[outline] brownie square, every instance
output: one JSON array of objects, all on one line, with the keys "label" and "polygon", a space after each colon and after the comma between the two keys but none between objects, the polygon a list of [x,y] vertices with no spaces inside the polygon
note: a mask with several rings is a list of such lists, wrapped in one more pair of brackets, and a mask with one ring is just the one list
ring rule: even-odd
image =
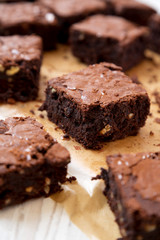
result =
[{"label": "brownie square", "polygon": [[136,135],[140,127],[142,127],[145,123],[146,118],[149,112],[149,105],[150,105],[148,96],[145,90],[139,85],[133,83],[131,79],[122,72],[120,67],[118,67],[112,64],[104,63],[91,66],[83,70],[52,79],[48,82],[48,86],[46,90],[46,99],[40,110],[46,110],[48,114],[48,118],[86,148],[97,149],[101,147],[101,142],[106,141],[110,141],[126,137],[130,135]]},{"label": "brownie square", "polygon": [[116,15],[121,16],[129,20],[141,25],[147,25],[148,23],[148,21],[152,14],[154,14],[156,11],[152,8],[140,2],[133,0],[106,0],[107,4],[108,2],[112,5],[113,9],[113,13]]},{"label": "brownie square", "polygon": [[61,185],[66,181],[67,165],[70,160],[69,152],[59,144],[44,130],[42,125],[29,117],[24,118],[20,117],[21,118],[9,118],[4,121],[0,120],[0,187],[0,208],[24,202],[29,199],[43,196],[47,197],[53,193],[61,190]]},{"label": "brownie square", "polygon": [[87,0],[89,1],[84,0],[78,1],[80,0],[38,0],[42,3],[51,9],[51,11],[55,14],[58,19],[60,26],[61,29],[59,35],[59,41],[61,42],[65,42],[68,40],[69,32],[69,28],[72,24],[81,20],[90,15],[101,13],[107,14],[111,11],[110,7],[110,3],[106,3],[102,0]]},{"label": "brownie square", "polygon": [[149,39],[149,43],[148,47],[152,50],[158,53],[160,53],[160,15],[156,14],[155,14],[150,18],[149,23],[150,32]]},{"label": "brownie square", "polygon": [[122,235],[124,240],[152,240],[150,239],[159,240],[160,238],[160,183],[159,179],[160,175],[160,151],[155,153],[120,154],[107,157],[107,162],[109,169],[102,169],[101,176],[105,183],[106,188],[104,192],[108,200],[109,205],[114,213]]},{"label": "brownie square", "polygon": [[9,103],[14,101],[14,100],[23,102],[36,99],[38,94],[39,80],[39,76],[42,58],[42,42],[40,37],[31,35],[33,36],[18,36],[0,37],[0,81],[1,85],[0,92],[0,102],[7,102]]},{"label": "brownie square", "polygon": [[49,50],[53,48],[55,48],[55,46],[57,39],[58,27],[58,23],[56,18],[54,14],[46,7],[38,3],[24,2],[20,2],[22,3],[0,4],[0,35],[1,35],[5,36],[19,34],[17,35],[28,35],[33,33],[38,35],[42,37],[43,41],[43,45],[45,50]]},{"label": "brownie square", "polygon": [[124,70],[131,68],[142,60],[144,56],[144,51],[146,47],[146,40],[148,33],[147,28],[143,27],[139,27],[125,19],[119,17],[113,16],[96,15],[88,18],[81,22],[72,25],[70,32],[70,41],[71,45],[72,53],[82,61],[88,64],[98,63],[104,61],[112,62],[123,67]]}]

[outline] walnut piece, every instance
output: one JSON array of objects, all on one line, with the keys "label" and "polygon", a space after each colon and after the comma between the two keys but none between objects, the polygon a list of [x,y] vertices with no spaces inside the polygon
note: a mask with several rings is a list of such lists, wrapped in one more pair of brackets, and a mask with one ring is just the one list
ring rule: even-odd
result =
[{"label": "walnut piece", "polygon": [[20,68],[17,66],[11,66],[10,69],[6,70],[6,74],[9,76],[10,76],[14,75],[20,71]]}]

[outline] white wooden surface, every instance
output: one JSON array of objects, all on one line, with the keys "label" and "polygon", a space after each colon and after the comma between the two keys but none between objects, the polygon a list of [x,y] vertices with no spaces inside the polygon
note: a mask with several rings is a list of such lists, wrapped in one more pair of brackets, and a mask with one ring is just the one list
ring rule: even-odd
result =
[{"label": "white wooden surface", "polygon": [[[49,198],[47,199],[43,199],[33,200],[25,203],[21,205],[2,210],[0,212],[0,240],[82,240],[86,240],[88,239],[82,231],[76,227],[70,220],[67,214],[63,208],[61,204],[56,203]],[[142,2],[147,3],[153,7],[160,12],[160,0],[137,0]]]},{"label": "white wooden surface", "polygon": [[49,198],[47,199],[43,199],[33,200],[25,203],[18,206],[13,207],[0,211],[0,240],[73,240],[71,239],[77,240],[81,240],[81,239],[85,240],[89,239],[69,220],[69,218],[67,214],[60,204],[56,203]]}]

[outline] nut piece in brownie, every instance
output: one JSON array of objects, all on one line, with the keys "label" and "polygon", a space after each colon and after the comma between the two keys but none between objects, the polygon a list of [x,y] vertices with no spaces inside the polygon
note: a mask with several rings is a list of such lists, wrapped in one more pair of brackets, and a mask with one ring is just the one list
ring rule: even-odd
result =
[{"label": "nut piece in brownie", "polygon": [[154,51],[158,53],[160,53],[160,15],[156,14],[155,14],[150,18],[149,23],[150,32],[149,41],[149,48]]},{"label": "nut piece in brownie", "polygon": [[103,13],[105,14],[110,13],[110,3],[106,3],[102,0],[80,0],[82,1],[76,0],[38,0],[42,3],[51,9],[51,11],[57,16],[61,28],[59,36],[59,40],[62,42],[66,42],[68,40],[68,36],[69,28],[72,24],[81,20],[90,15],[99,13]]},{"label": "nut piece in brownie", "polygon": [[13,99],[17,101],[23,101],[23,102],[36,99],[37,95],[38,95],[39,77],[40,70],[42,57],[42,42],[40,37],[31,35],[33,36],[16,36],[0,37],[0,85],[1,83],[0,92],[0,102],[7,102],[9,103],[13,101]]},{"label": "nut piece in brownie", "polygon": [[139,85],[133,83],[131,79],[122,72],[120,67],[113,64],[102,63],[100,64],[93,65],[83,70],[52,79],[48,82],[48,86],[46,90],[46,99],[40,110],[46,110],[48,114],[48,118],[62,129],[68,134],[74,138],[86,148],[99,149],[102,141],[110,141],[123,138],[132,135],[136,135],[140,127],[144,126],[149,110],[150,103],[146,91]]},{"label": "nut piece in brownie", "polygon": [[141,25],[147,25],[148,23],[148,21],[152,14],[154,14],[156,11],[152,8],[144,4],[134,0],[106,0],[106,2],[111,4],[113,9],[113,13],[116,15],[121,16],[129,20]]},{"label": "nut piece in brownie", "polygon": [[42,125],[29,117],[24,118],[9,118],[4,121],[0,120],[0,187],[0,208],[20,203],[32,198],[35,198],[43,196],[47,197],[51,194],[61,190],[61,185],[66,181],[67,165],[70,160],[69,152],[59,144],[44,130]]},{"label": "nut piece in brownie", "polygon": [[150,239],[159,240],[160,238],[160,152],[155,153],[143,153],[118,155],[108,156],[107,161],[109,168],[108,170],[102,169],[101,176],[105,183],[106,188],[104,192],[108,200],[110,206],[116,217],[116,220],[120,228],[120,230],[124,240],[152,240]]},{"label": "nut piece in brownie", "polygon": [[20,2],[22,3],[0,4],[0,35],[1,35],[5,36],[19,34],[17,35],[28,35],[33,33],[38,35],[42,37],[43,41],[43,45],[45,50],[49,50],[55,47],[56,41],[57,41],[58,25],[55,15],[46,7],[38,3],[24,2]]},{"label": "nut piece in brownie", "polygon": [[70,33],[70,41],[73,54],[77,57],[82,61],[88,64],[98,63],[104,61],[112,62],[123,67],[124,70],[131,68],[142,60],[144,56],[144,52],[146,45],[146,39],[148,35],[148,30],[144,27],[140,27],[120,17],[114,16],[95,15],[88,18],[81,22],[75,24],[71,26]]}]

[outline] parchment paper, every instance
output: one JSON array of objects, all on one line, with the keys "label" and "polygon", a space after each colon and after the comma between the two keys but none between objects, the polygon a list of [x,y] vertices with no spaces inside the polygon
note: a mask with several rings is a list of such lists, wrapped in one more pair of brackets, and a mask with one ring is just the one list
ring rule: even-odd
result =
[{"label": "parchment paper", "polygon": [[[109,143],[105,143],[103,148],[98,151],[86,150],[78,143],[71,139],[69,141],[63,140],[64,133],[52,123],[48,121],[45,112],[42,113],[38,111],[38,108],[41,104],[44,97],[44,90],[46,86],[46,82],[53,77],[84,68],[85,66],[72,56],[69,47],[59,45],[56,51],[45,53],[43,63],[41,74],[41,78],[39,98],[37,101],[26,103],[18,103],[13,105],[5,104],[0,105],[0,118],[2,119],[13,116],[30,116],[35,118],[42,123],[47,131],[70,151],[72,160],[69,166],[69,173],[77,177],[77,181],[71,184],[66,184],[63,192],[55,194],[52,198],[53,200],[62,204],[67,212],[70,218],[82,231],[88,235],[89,239],[110,240],[116,240],[120,235],[117,224],[115,223],[114,218],[105,198],[102,193],[104,186],[101,181],[91,181],[91,177],[96,176],[100,171],[100,167],[106,167],[105,159],[107,154],[152,151],[156,151],[160,150],[160,124],[155,122],[155,118],[160,118],[160,113],[158,113],[158,106],[155,102],[155,97],[151,94],[156,91],[160,91],[160,56],[156,55],[149,51],[145,52],[147,56],[152,58],[155,60],[147,59],[127,73],[131,76],[137,76],[139,80],[147,90],[151,99],[151,110],[152,116],[149,116],[145,126],[140,131],[138,135],[134,137],[129,137],[125,139]],[[35,114],[32,114],[33,110]]]}]

